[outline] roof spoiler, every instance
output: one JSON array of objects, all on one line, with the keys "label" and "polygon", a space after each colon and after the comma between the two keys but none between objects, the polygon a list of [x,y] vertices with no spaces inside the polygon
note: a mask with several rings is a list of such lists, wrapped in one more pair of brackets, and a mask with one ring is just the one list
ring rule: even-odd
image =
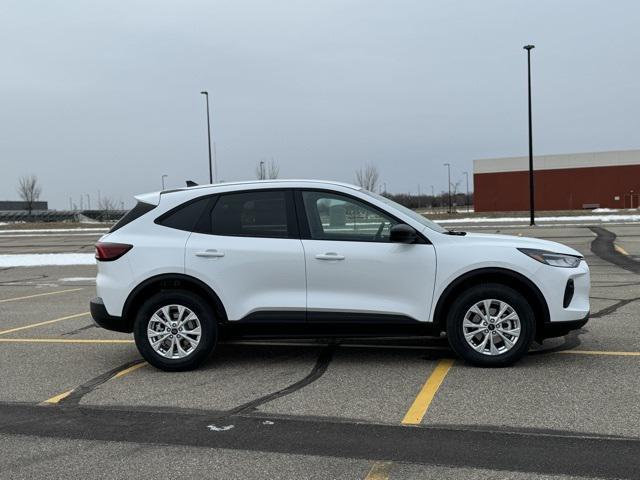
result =
[{"label": "roof spoiler", "polygon": [[186,180],[186,186],[188,187],[192,187],[197,186],[199,185],[195,182],[191,180]]}]

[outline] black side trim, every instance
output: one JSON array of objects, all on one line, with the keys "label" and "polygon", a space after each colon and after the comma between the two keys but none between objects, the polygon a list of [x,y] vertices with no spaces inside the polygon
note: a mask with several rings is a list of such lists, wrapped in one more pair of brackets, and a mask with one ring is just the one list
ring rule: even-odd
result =
[{"label": "black side trim", "polygon": [[257,311],[250,314],[241,319],[240,322],[247,324],[253,323],[262,324],[278,324],[295,322],[296,323],[306,323],[306,312],[302,310],[300,311]]},{"label": "black side trim", "polygon": [[339,325],[348,323],[357,325],[362,324],[383,324],[387,323],[393,325],[405,324],[407,325],[422,324],[425,322],[420,322],[410,317],[402,315],[387,314],[369,313],[339,312],[331,312],[309,311],[307,314],[307,320],[311,323],[323,323],[329,325]]},{"label": "black side trim", "polygon": [[119,332],[128,333],[132,332],[131,326],[128,322],[124,321],[122,317],[113,316],[108,313],[102,299],[99,296],[90,300],[90,312],[93,319],[97,325],[105,329]]},{"label": "black side trim", "polygon": [[389,315],[343,312],[308,312],[305,319],[305,311],[270,311],[268,312],[257,312],[237,321],[229,321],[221,325],[221,336],[225,338],[236,338],[240,337],[257,338],[301,338],[362,337],[437,336],[441,332],[433,324],[419,321],[400,315]]},{"label": "black side trim", "polygon": [[590,314],[588,313],[584,318],[577,320],[573,321],[559,322],[550,322],[545,324],[542,333],[539,337],[541,339],[557,337],[563,336],[570,332],[570,331],[579,329],[586,325],[589,319]]}]

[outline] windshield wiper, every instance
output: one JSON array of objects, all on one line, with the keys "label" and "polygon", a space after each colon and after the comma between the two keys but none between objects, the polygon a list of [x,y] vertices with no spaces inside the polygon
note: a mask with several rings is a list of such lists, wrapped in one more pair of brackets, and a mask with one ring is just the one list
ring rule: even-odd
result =
[{"label": "windshield wiper", "polygon": [[464,236],[468,233],[467,232],[463,231],[457,231],[453,229],[447,229],[444,233],[448,235]]}]

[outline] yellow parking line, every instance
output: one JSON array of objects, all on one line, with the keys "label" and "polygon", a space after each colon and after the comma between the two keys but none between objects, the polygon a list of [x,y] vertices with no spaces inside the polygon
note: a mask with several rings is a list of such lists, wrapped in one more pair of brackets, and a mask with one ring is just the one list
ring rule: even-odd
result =
[{"label": "yellow parking line", "polygon": [[375,462],[365,478],[365,480],[388,480],[391,468],[393,464],[392,462]]},{"label": "yellow parking line", "polygon": [[617,252],[622,254],[626,256],[629,256],[629,253],[621,246],[617,244],[614,244],[614,248]]},{"label": "yellow parking line", "polygon": [[440,359],[434,370],[428,378],[401,422],[404,425],[411,425],[420,424],[438,390],[447,374],[454,363],[454,359]]},{"label": "yellow parking line", "polygon": [[80,317],[84,316],[89,315],[89,312],[83,312],[85,313],[76,314],[55,319],[37,323],[11,329],[0,331],[0,335],[4,335],[8,333],[11,333],[23,330],[54,323],[66,320]]},{"label": "yellow parking line", "polygon": [[619,356],[640,356],[640,352],[626,351],[602,351],[580,350],[566,350],[562,351],[558,351],[554,353],[566,354],[589,355]]},{"label": "yellow parking line", "polygon": [[67,391],[50,398],[41,403],[43,404],[56,404],[68,396],[73,392],[73,389]]},{"label": "yellow parking line", "polygon": [[145,366],[149,364],[145,362],[142,362],[127,368],[117,373],[113,378],[120,378],[128,374]]},{"label": "yellow parking line", "polygon": [[[39,405],[44,405],[57,404],[62,400],[70,395],[75,389],[71,389],[69,390],[54,396],[44,401]],[[141,362],[130,367],[124,369],[120,371],[113,376],[109,380],[120,378],[144,366],[149,365],[145,362]]]},{"label": "yellow parking line", "polygon": [[45,296],[55,295],[72,292],[83,290],[85,288],[73,288],[75,289],[70,289],[58,291],[42,293],[19,297],[4,299],[0,299],[0,303],[3,303],[28,299]]},{"label": "yellow parking line", "polygon": [[134,340],[122,339],[71,339],[49,338],[0,338],[0,343],[50,343],[73,344],[133,344]]}]

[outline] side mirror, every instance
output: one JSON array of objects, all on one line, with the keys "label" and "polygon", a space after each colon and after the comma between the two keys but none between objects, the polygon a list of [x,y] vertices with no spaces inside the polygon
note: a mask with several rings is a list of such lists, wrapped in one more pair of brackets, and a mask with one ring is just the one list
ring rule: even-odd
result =
[{"label": "side mirror", "polygon": [[412,244],[418,239],[418,235],[415,229],[410,226],[406,224],[398,224],[391,227],[390,232],[390,242],[397,243]]}]

